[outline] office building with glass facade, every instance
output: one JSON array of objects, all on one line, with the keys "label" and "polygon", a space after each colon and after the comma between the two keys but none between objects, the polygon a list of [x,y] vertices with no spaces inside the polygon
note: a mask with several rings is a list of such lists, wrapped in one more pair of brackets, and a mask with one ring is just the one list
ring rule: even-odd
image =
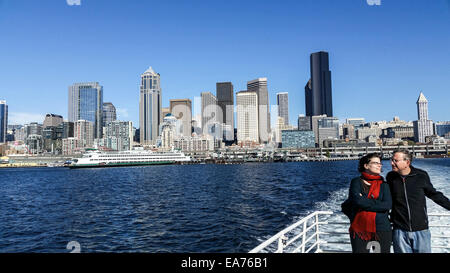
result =
[{"label": "office building with glass facade", "polygon": [[230,82],[216,82],[216,92],[217,104],[220,108],[221,111],[216,121],[223,124],[224,132],[223,130],[225,143],[230,144],[234,142],[234,134],[233,129],[235,125],[234,122],[234,101],[233,84]]},{"label": "office building with glass facade", "polygon": [[314,148],[315,146],[315,139],[314,132],[312,131],[288,130],[282,130],[281,132],[282,144],[282,148]]},{"label": "office building with glass facade", "polygon": [[284,120],[285,125],[289,125],[289,116],[288,97],[288,93],[286,92],[276,93],[277,97],[278,115],[278,116],[283,118]]},{"label": "office building with glass facade", "polygon": [[116,110],[115,106],[110,102],[106,102],[104,103],[103,104],[103,115],[102,126],[105,127],[108,123],[116,120],[117,119]]},{"label": "office building with glass facade", "polygon": [[450,132],[450,121],[446,121],[444,122],[437,122],[433,125],[435,125],[435,131],[436,135],[443,137]]},{"label": "office building with glass facade", "polygon": [[312,130],[311,123],[311,117],[303,115],[299,115],[298,118],[298,130],[302,130],[307,131]]},{"label": "office building with glass facade", "polygon": [[305,102],[306,116],[311,116],[326,115],[330,117],[333,116],[332,105],[332,95],[331,72],[329,69],[329,56],[328,52],[321,51],[310,54],[310,69],[311,77],[308,81],[305,87]]},{"label": "office building with glass facade", "polygon": [[79,120],[85,120],[93,123],[94,129],[94,138],[102,138],[103,101],[103,87],[97,82],[88,82],[86,83],[76,83],[69,87],[69,93],[68,118],[69,122],[76,122]]},{"label": "office building with glass facade", "polygon": [[0,143],[2,143],[6,142],[7,130],[8,124],[8,107],[5,100],[0,100]]}]

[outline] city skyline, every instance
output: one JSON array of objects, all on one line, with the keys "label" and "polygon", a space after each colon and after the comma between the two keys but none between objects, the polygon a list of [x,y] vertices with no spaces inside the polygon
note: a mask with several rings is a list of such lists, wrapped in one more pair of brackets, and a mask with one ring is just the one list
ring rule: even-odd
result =
[{"label": "city skyline", "polygon": [[[0,100],[7,100],[9,108],[9,124],[22,124],[26,122],[42,122],[47,113],[56,113],[67,119],[67,87],[76,82],[100,82],[104,89],[104,101],[109,101],[116,105],[118,120],[131,120],[135,125],[139,124],[139,75],[151,65],[161,74],[162,107],[169,107],[169,99],[175,99],[200,97],[200,93],[214,90],[217,82],[232,82],[235,93],[245,89],[248,81],[257,78],[268,78],[269,105],[276,105],[276,92],[289,92],[289,124],[296,124],[298,115],[305,114],[304,84],[309,80],[309,57],[312,52],[325,51],[329,53],[333,92],[333,114],[342,121],[347,118],[364,117],[366,121],[391,120],[395,116],[408,121],[416,120],[415,102],[419,93],[424,91],[429,101],[429,119],[436,121],[449,120],[446,104],[450,100],[448,69],[450,54],[443,54],[450,48],[449,21],[449,9],[445,1],[411,3],[407,1],[385,2],[378,6],[369,6],[364,0],[338,4],[331,1],[299,2],[286,1],[284,6],[267,2],[264,6],[251,2],[208,3],[199,1],[190,6],[183,2],[157,3],[130,1],[125,4],[117,1],[82,1],[81,6],[69,6],[64,1],[55,1],[40,3],[17,1],[0,1],[0,31],[6,42],[0,45],[3,66],[0,71]],[[141,24],[152,27],[152,36],[138,43]],[[310,10],[323,10],[323,20],[316,24],[308,24],[311,18]],[[230,17],[229,21],[219,22],[212,17],[213,11]],[[24,68],[34,71],[28,81],[19,81]],[[100,11],[98,19],[86,23],[82,19]],[[86,44],[68,42],[85,36]],[[364,102],[379,106],[379,110],[365,107]],[[270,108],[272,125],[277,116]],[[153,14],[158,24],[146,19]],[[261,16],[261,12],[269,10],[272,15]],[[150,48],[146,53],[143,44]]]}]

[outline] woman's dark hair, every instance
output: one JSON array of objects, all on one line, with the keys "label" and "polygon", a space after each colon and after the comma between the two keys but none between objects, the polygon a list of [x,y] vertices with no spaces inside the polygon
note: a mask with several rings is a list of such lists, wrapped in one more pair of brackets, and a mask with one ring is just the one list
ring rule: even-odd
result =
[{"label": "woman's dark hair", "polygon": [[365,171],[365,169],[364,165],[369,163],[371,159],[375,157],[380,159],[381,162],[381,158],[380,154],[376,153],[370,153],[364,156],[359,160],[358,171],[361,172]]}]

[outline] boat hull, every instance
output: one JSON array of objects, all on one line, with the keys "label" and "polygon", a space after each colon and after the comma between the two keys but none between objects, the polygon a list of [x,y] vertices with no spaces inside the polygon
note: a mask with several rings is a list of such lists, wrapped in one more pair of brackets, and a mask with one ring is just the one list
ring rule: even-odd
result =
[{"label": "boat hull", "polygon": [[181,162],[173,161],[156,161],[154,162],[135,162],[119,163],[99,164],[74,164],[67,166],[71,169],[88,168],[98,168],[117,167],[121,167],[140,166],[161,165],[166,165],[178,163],[183,163],[180,161]]}]

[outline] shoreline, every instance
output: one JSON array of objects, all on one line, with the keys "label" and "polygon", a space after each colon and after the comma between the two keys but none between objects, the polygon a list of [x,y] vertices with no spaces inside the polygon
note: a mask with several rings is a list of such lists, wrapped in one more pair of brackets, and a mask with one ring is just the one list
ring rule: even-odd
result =
[{"label": "shoreline", "polygon": [[[177,162],[170,165],[204,165],[208,164],[227,165],[243,164],[254,163],[277,163],[300,162],[317,162],[340,161],[359,160],[359,157],[342,157],[320,158],[310,157],[312,158],[290,159],[279,158],[275,159],[271,158],[272,159],[253,159],[236,159],[232,160],[216,159],[196,159],[190,162]],[[45,167],[58,168],[69,168],[69,166],[65,166],[61,164],[55,164],[54,162],[40,163],[31,162],[29,163],[22,162],[20,163],[8,163],[0,164],[0,169],[17,168],[41,168]],[[427,156],[414,159],[427,159],[446,158],[450,158],[444,154],[439,156]],[[109,166],[112,167],[133,167],[131,166],[125,165],[123,166]],[[387,158],[382,160],[388,160]]]}]

